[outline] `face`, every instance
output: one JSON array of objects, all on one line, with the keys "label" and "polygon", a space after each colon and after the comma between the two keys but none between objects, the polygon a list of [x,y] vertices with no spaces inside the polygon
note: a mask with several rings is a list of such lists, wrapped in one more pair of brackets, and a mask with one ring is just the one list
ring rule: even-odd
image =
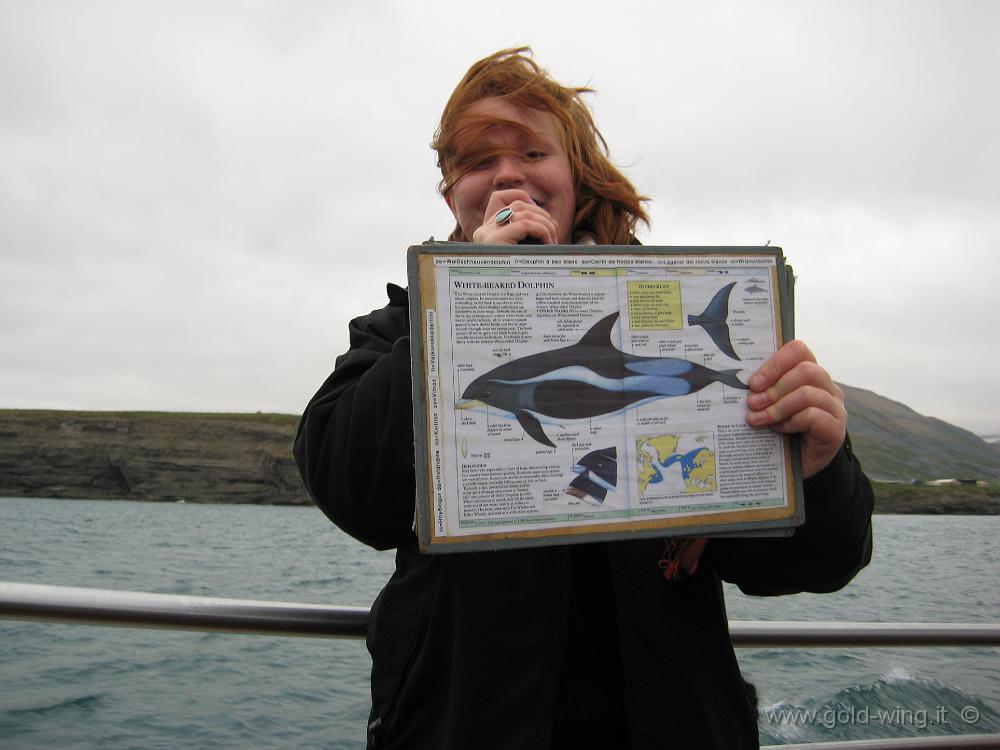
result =
[{"label": "face", "polygon": [[466,238],[471,240],[475,230],[483,224],[491,194],[498,190],[517,189],[525,191],[533,202],[546,211],[558,223],[560,244],[571,244],[575,211],[575,197],[570,164],[560,140],[555,120],[549,113],[522,107],[494,98],[487,98],[477,102],[469,108],[470,115],[494,117],[519,123],[531,130],[530,137],[512,128],[499,126],[490,129],[482,144],[485,149],[502,148],[506,151],[484,159],[459,179],[445,198]]}]

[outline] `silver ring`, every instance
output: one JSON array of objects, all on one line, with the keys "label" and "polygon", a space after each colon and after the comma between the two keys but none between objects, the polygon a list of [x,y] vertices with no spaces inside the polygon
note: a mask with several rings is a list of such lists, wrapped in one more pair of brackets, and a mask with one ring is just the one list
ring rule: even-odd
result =
[{"label": "silver ring", "polygon": [[512,220],[513,212],[510,207],[504,207],[495,214],[495,223],[498,225],[502,225],[508,223]]}]

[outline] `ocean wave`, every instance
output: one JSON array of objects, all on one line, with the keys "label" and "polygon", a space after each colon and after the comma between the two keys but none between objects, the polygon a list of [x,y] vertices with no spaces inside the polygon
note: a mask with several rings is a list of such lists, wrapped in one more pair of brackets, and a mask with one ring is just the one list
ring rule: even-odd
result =
[{"label": "ocean wave", "polygon": [[801,704],[782,700],[761,708],[759,717],[762,743],[808,742],[944,735],[978,734],[1000,731],[1000,713],[983,699],[954,686],[945,685],[935,680],[914,676],[901,666],[895,666],[871,682],[851,686]]},{"label": "ocean wave", "polygon": [[9,707],[0,712],[0,722],[5,718],[16,718],[28,715],[50,715],[65,712],[77,712],[90,713],[106,696],[102,694],[88,694],[81,696],[57,700],[53,702],[46,702],[39,705],[31,705],[19,707]]}]

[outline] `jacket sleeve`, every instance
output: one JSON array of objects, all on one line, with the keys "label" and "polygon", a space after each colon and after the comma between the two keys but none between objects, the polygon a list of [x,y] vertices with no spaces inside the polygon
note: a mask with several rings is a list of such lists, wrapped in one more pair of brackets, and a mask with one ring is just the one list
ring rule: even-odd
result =
[{"label": "jacket sleeve", "polygon": [[738,585],[744,593],[755,595],[777,595],[807,591],[820,593],[838,590],[848,583],[871,560],[872,548],[871,516],[873,505],[872,488],[853,453],[848,439],[830,464],[820,472],[804,482],[805,506],[805,522],[792,536],[783,538],[717,539],[711,541],[706,551],[716,570],[723,579]]},{"label": "jacket sleeve", "polygon": [[414,543],[413,523],[415,487],[408,312],[406,291],[389,284],[389,306],[350,322],[350,350],[336,360],[335,369],[306,407],[294,442],[294,454],[301,476],[313,500],[333,522],[350,535],[380,550]]}]

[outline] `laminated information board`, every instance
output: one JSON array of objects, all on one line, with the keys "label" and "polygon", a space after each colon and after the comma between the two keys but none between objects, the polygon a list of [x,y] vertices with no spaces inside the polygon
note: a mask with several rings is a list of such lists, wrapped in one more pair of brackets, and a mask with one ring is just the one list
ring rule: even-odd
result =
[{"label": "laminated information board", "polygon": [[455,243],[429,243],[408,250],[417,499],[416,528],[423,552],[445,552],[650,536],[769,535],[788,533],[803,520],[797,439],[746,425],[747,378],[792,335],[792,275],[779,248],[595,246],[498,247]]}]

